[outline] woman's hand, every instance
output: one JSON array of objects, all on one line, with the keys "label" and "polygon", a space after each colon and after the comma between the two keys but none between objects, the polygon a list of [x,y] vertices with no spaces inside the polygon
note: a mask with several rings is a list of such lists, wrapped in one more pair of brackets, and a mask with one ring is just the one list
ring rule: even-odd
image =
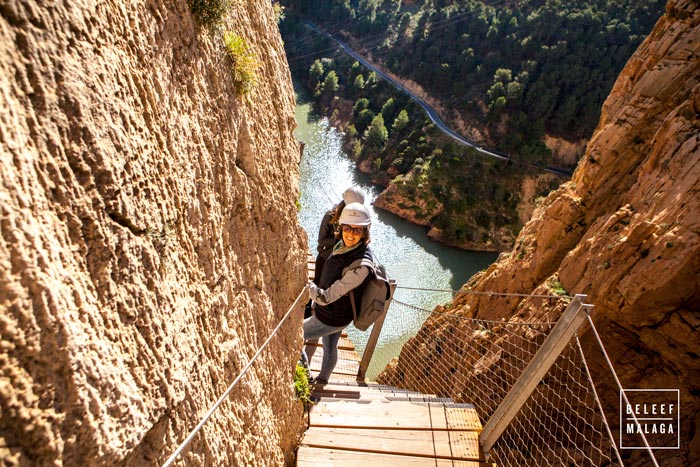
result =
[{"label": "woman's hand", "polygon": [[310,282],[307,285],[307,286],[309,290],[309,299],[315,301],[318,296],[320,288],[319,290],[318,286],[312,281],[308,281]]}]

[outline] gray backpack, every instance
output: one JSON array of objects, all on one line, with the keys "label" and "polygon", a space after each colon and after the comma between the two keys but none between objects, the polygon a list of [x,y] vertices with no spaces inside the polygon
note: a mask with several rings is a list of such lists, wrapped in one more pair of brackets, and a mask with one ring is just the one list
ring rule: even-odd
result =
[{"label": "gray backpack", "polygon": [[358,311],[355,300],[354,293],[349,293],[354,318],[353,323],[356,328],[361,331],[365,331],[381,316],[387,311],[391,302],[396,285],[395,280],[391,279],[387,274],[384,266],[374,261],[370,261],[366,259],[361,259],[352,263],[347,269],[353,269],[360,266],[367,266],[370,270],[370,275],[360,301],[360,306]]}]

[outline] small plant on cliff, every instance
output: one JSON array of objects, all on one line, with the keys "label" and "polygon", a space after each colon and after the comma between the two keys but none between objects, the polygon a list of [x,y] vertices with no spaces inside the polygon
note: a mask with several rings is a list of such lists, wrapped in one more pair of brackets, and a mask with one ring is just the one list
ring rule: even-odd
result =
[{"label": "small plant on cliff", "polygon": [[297,399],[303,403],[305,408],[309,408],[308,407],[311,401],[310,396],[311,391],[310,389],[307,369],[299,363],[297,363],[294,376],[294,384],[295,392]]},{"label": "small plant on cliff", "polygon": [[191,11],[200,23],[205,26],[215,26],[221,23],[225,14],[229,7],[229,0],[188,0],[188,5]]},{"label": "small plant on cliff", "polygon": [[559,280],[553,279],[550,283],[549,285],[553,293],[557,295],[567,295],[567,292]]},{"label": "small plant on cliff", "polygon": [[275,15],[275,19],[278,25],[281,22],[285,19],[286,15],[284,11],[285,9],[286,8],[277,2],[273,2],[273,8]]},{"label": "small plant on cliff", "polygon": [[224,34],[224,41],[227,53],[233,62],[233,68],[232,72],[234,84],[237,92],[242,95],[251,91],[255,85],[257,80],[256,71],[260,65],[253,51],[250,50],[249,46],[245,40],[234,32],[229,31]]}]

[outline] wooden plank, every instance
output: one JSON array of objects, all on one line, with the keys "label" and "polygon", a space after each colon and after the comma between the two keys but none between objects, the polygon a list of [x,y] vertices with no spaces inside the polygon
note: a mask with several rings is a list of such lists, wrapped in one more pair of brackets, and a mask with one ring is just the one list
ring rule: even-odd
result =
[{"label": "wooden plank", "polygon": [[[358,380],[357,376],[359,368],[359,357],[350,340],[345,338],[349,345],[339,346],[338,353],[338,360],[329,380],[334,381],[353,382],[364,381],[364,377]],[[316,344],[307,344],[305,349],[309,362],[309,369],[313,377],[317,376],[322,364],[323,351],[320,341]]]},{"label": "wooden plank", "polygon": [[350,383],[329,383],[327,388],[335,390],[356,390],[362,392],[375,392],[379,391],[381,386],[375,383],[366,384]]},{"label": "wooden plank", "polygon": [[476,430],[481,431],[483,428],[480,420],[474,406],[471,404],[459,404],[452,402],[444,403],[447,422],[450,430]]},{"label": "wooden plank", "polygon": [[453,459],[479,461],[479,450],[478,433],[471,431],[449,431],[405,430],[380,430],[343,428],[311,427],[306,433],[301,445],[321,448],[351,450],[367,452]]},{"label": "wooden plank", "polygon": [[434,396],[424,395],[417,393],[404,391],[397,389],[380,388],[379,386],[370,387],[353,385],[349,386],[335,382],[331,382],[325,385],[316,387],[313,392],[314,397],[329,400],[342,400],[340,399],[360,401],[379,400],[385,401],[400,400],[415,402],[451,402],[450,399],[438,399]]},{"label": "wooden plank", "polygon": [[432,459],[424,457],[384,454],[371,453],[333,449],[327,449],[307,447],[300,447],[297,456],[297,467],[315,467],[322,466],[345,467],[467,467],[484,467],[488,464],[482,464],[476,461],[470,461],[439,459]]},{"label": "wooden plank", "polygon": [[[354,351],[346,349],[338,349],[338,360],[344,360],[353,361],[357,362],[359,367],[359,358],[356,358],[356,354]],[[323,351],[322,347],[318,347],[310,349],[308,345],[305,350],[306,350],[307,357],[311,360],[316,357],[322,359]]]},{"label": "wooden plank", "polygon": [[[338,349],[345,350],[355,351],[354,345],[350,339],[341,335],[341,339],[339,340]],[[316,342],[308,342],[306,346],[309,347],[309,346],[318,347],[322,347],[322,343],[321,343],[320,339]],[[358,359],[359,362],[359,356]]]},{"label": "wooden plank", "polygon": [[[357,361],[359,365],[359,357],[357,352],[353,350],[342,349],[338,349],[338,358],[344,360]],[[317,356],[321,358],[324,352],[322,347],[311,346],[307,346],[307,356],[311,359]]]},{"label": "wooden plank", "polygon": [[349,388],[343,389],[336,386],[329,388],[330,382],[329,385],[320,386],[314,389],[313,393],[314,397],[319,398],[325,401],[342,400],[368,401],[375,400],[388,401],[387,396],[391,396],[392,393],[385,393],[378,391],[362,391],[355,388]]},{"label": "wooden plank", "polygon": [[[357,376],[358,375],[354,374],[332,373],[330,379],[331,382],[357,382]],[[316,371],[312,371],[312,376],[316,377],[319,373]]]},{"label": "wooden plank", "polygon": [[342,401],[328,402],[322,400],[310,408],[310,426],[401,429],[434,430],[441,430],[454,429],[480,431],[482,427],[475,410],[467,407],[447,407],[441,403],[416,403],[408,401],[396,401],[388,402],[372,401],[365,403],[359,403],[352,401]]},{"label": "wooden plank", "polygon": [[385,396],[397,393],[387,387],[375,384],[365,385],[342,383],[330,383],[323,388],[327,391],[334,391],[343,392],[352,391],[364,395],[379,394]]},{"label": "wooden plank", "polygon": [[[359,369],[359,362],[351,360],[344,360],[338,359],[335,368],[333,369],[333,373],[343,374],[356,376]],[[322,356],[318,355],[314,355],[314,356],[310,358],[309,369],[313,371],[320,371],[322,363]]]},{"label": "wooden plank", "polygon": [[398,397],[404,396],[415,402],[427,402],[431,401],[438,402],[454,402],[449,398],[439,398],[434,394],[423,394],[419,392],[409,390],[380,384],[372,382],[366,383],[337,383],[333,382],[325,386],[326,388],[336,390],[349,390],[348,386],[362,392],[372,391],[379,392],[389,397],[397,396]]}]

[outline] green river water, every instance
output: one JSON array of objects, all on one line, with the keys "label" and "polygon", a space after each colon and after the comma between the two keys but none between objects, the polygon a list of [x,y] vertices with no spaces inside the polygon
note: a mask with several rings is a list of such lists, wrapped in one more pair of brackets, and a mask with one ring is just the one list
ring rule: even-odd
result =
[{"label": "green river water", "polygon": [[[301,208],[298,219],[308,235],[310,250],[315,253],[319,225],[325,212],[340,200],[344,190],[353,184],[361,187],[369,197],[366,201],[372,215],[372,251],[398,285],[395,295],[396,300],[430,311],[437,305],[449,303],[452,299],[452,293],[411,290],[403,287],[448,291],[458,289],[475,273],[491,264],[498,255],[494,253],[472,252],[449,247],[428,239],[425,229],[379,209],[375,210],[372,203],[381,189],[370,184],[366,177],[355,169],[354,163],[342,148],[342,135],[328,124],[327,119],[313,114],[309,103],[303,101],[303,96],[297,95],[296,119],[298,126],[295,133],[297,138],[306,144],[300,167]],[[392,306],[389,310],[375,354],[367,375],[372,380],[393,357],[398,355],[404,342],[415,334],[427,315],[404,307]],[[361,354],[370,332],[360,332],[349,325],[347,332]]]}]

